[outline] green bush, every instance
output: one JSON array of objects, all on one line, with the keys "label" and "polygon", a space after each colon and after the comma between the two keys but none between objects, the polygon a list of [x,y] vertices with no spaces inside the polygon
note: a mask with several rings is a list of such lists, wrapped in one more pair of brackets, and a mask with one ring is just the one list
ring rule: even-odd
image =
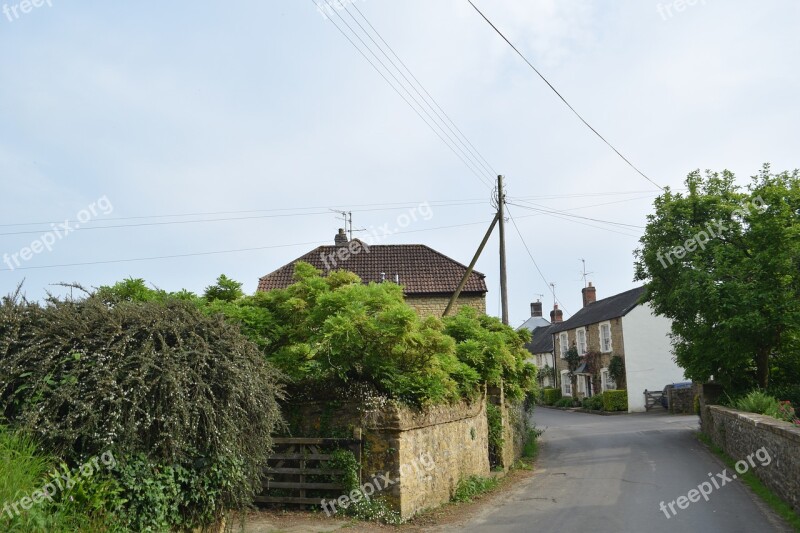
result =
[{"label": "green bush", "polygon": [[[121,490],[115,480],[102,472],[86,477],[72,475],[77,484],[69,488],[62,484],[62,491],[54,484],[48,488],[44,487],[53,481],[57,472],[62,469],[54,459],[43,455],[35,441],[21,432],[0,427],[0,501],[6,507],[0,511],[0,530],[12,532],[61,533],[77,531],[92,532],[110,532],[123,530],[115,514],[123,501],[119,496]],[[33,498],[37,491],[46,491],[52,493],[52,499],[45,499],[26,510],[18,505],[23,497]]]},{"label": "green bush", "polygon": [[760,390],[753,390],[745,396],[734,401],[732,406],[736,409],[742,411],[771,416],[775,416],[778,410],[779,402],[776,398]]},{"label": "green bush", "polygon": [[488,441],[489,447],[488,451],[490,460],[490,466],[493,467],[501,463],[502,454],[504,443],[502,416],[501,409],[497,406],[490,402],[487,402],[486,408],[488,427]]},{"label": "green bush", "polygon": [[458,502],[470,502],[476,497],[493,489],[500,483],[500,479],[496,477],[485,477],[474,475],[460,481],[457,486],[451,501]]},{"label": "green bush", "polygon": [[[245,508],[261,485],[262,470],[270,453],[271,436],[281,421],[277,401],[281,394],[280,374],[267,363],[256,346],[240,334],[237,326],[201,312],[195,304],[177,299],[109,302],[92,294],[81,300],[48,299],[43,306],[14,297],[4,298],[0,307],[0,413],[13,423],[31,429],[44,448],[64,458],[72,468],[85,458],[111,451],[121,464],[124,495],[133,509],[161,513],[162,508],[138,492],[159,483],[180,490],[177,512],[159,514],[157,523],[188,528],[213,523],[225,510]],[[178,481],[170,486],[162,477],[169,467]]]},{"label": "green bush", "polygon": [[570,397],[563,397],[559,399],[554,403],[555,408],[556,407],[573,407],[574,403],[574,400]]},{"label": "green bush", "polygon": [[542,390],[542,397],[544,405],[552,406],[562,397],[562,393],[560,389],[552,388],[547,388]]},{"label": "green bush", "polygon": [[611,412],[614,411],[628,411],[628,399],[626,390],[610,390],[608,391],[604,391],[602,395],[603,406],[603,410]]},{"label": "green bush", "polygon": [[603,401],[603,397],[601,394],[597,394],[587,399],[587,408],[593,410],[600,411],[604,409]]}]

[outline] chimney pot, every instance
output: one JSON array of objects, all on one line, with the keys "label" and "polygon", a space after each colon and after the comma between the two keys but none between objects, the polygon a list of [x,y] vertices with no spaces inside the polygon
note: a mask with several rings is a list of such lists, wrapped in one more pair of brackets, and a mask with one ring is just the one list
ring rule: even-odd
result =
[{"label": "chimney pot", "polygon": [[594,303],[596,300],[596,289],[590,281],[587,287],[582,289],[583,303],[583,307],[585,307],[591,303]]},{"label": "chimney pot", "polygon": [[542,304],[541,302],[537,300],[536,302],[532,302],[531,305],[531,316],[534,317],[542,317],[543,315],[542,308]]},{"label": "chimney pot", "polygon": [[563,322],[563,311],[558,308],[558,304],[554,304],[554,309],[550,312],[551,322],[552,323],[558,323]]},{"label": "chimney pot", "polygon": [[344,228],[339,228],[337,235],[335,237],[335,244],[336,248],[344,247],[348,245],[348,238]]}]

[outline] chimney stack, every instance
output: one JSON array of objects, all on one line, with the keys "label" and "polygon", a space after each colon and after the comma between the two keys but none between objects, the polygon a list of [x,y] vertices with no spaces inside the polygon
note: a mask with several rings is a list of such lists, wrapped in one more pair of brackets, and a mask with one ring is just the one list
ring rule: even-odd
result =
[{"label": "chimney stack", "polygon": [[596,288],[592,286],[592,282],[588,282],[588,287],[582,288],[583,303],[583,307],[586,307],[587,305],[596,301]]},{"label": "chimney stack", "polygon": [[552,323],[559,323],[563,321],[563,311],[558,308],[558,304],[554,304],[554,309],[550,312],[551,322]]},{"label": "chimney stack", "polygon": [[348,244],[348,238],[344,228],[339,228],[337,235],[335,237],[335,244],[336,248],[346,247]]},{"label": "chimney stack", "polygon": [[541,302],[537,300],[536,302],[532,302],[531,305],[531,317],[540,317],[544,316],[542,311],[543,307]]}]

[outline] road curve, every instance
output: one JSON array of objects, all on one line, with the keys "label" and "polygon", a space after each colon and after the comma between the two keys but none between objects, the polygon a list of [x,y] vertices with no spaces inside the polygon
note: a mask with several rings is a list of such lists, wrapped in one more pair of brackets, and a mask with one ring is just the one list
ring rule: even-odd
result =
[{"label": "road curve", "polygon": [[537,427],[544,429],[535,475],[510,492],[502,505],[485,511],[458,530],[470,532],[659,532],[746,532],[793,531],[755,499],[738,480],[718,484],[708,496],[682,510],[674,503],[675,514],[660,508],[662,500],[667,505],[710,479],[709,473],[719,481],[725,468],[696,438],[698,419],[694,416],[672,416],[665,413],[606,416],[539,408],[534,416]]}]

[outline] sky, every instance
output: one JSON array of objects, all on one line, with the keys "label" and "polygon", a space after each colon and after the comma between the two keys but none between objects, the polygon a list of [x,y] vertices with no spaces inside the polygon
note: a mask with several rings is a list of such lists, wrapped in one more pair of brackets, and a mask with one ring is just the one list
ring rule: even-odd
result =
[{"label": "sky", "polygon": [[[582,260],[600,299],[633,288],[633,253],[659,190],[629,166],[588,129],[464,0],[349,0],[337,8],[298,0],[218,2],[192,1],[126,3],[0,0],[0,295],[13,291],[21,282],[29,299],[67,292],[60,282],[95,287],[134,277],[166,290],[186,289],[200,293],[222,273],[243,283],[245,292],[254,293],[259,278],[332,238],[342,223],[332,210],[352,211],[355,236],[376,244],[423,243],[465,264],[469,262],[493,216],[491,179],[504,174],[511,217],[506,225],[510,322],[515,327],[530,316],[530,302],[542,297],[546,311],[552,308],[551,282],[567,317],[581,308]],[[799,2],[790,0],[755,3],[736,0],[652,1],[474,0],[481,9],[593,127],[654,182],[679,190],[690,171],[730,169],[744,186],[765,162],[776,170],[797,169],[800,78]],[[385,41],[483,159],[469,166],[453,152],[397,93],[409,97],[385,70],[382,77],[337,28],[360,30],[355,21],[378,32],[360,36],[388,66],[375,44]],[[498,243],[496,232],[475,267],[488,279],[487,312],[500,315]],[[380,65],[354,33],[349,36],[380,69]]]}]

